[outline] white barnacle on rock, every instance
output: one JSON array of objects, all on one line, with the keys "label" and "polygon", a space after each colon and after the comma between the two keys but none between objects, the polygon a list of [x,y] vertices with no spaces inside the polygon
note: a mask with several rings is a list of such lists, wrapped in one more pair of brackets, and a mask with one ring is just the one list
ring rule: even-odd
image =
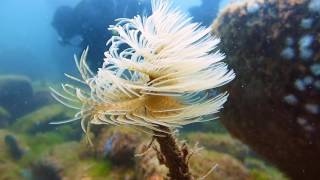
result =
[{"label": "white barnacle on rock", "polygon": [[311,18],[304,18],[306,19],[302,19],[300,26],[304,29],[310,29],[312,27],[314,20]]},{"label": "white barnacle on rock", "polygon": [[299,79],[295,80],[294,84],[296,89],[300,91],[304,91],[306,88],[306,86],[303,80]]},{"label": "white barnacle on rock", "polygon": [[282,57],[289,60],[294,58],[295,57],[295,53],[294,49],[290,47],[286,47],[286,48],[282,50],[281,55]]},{"label": "white barnacle on rock", "polygon": [[308,5],[309,10],[313,12],[317,12],[320,13],[320,1],[318,0],[310,0],[309,7]]},{"label": "white barnacle on rock", "polygon": [[302,126],[307,125],[308,122],[307,119],[300,117],[298,117],[297,120],[298,124]]},{"label": "white barnacle on rock", "polygon": [[298,100],[296,96],[292,94],[290,94],[286,96],[282,99],[288,104],[291,105],[297,105],[299,101]]},{"label": "white barnacle on rock", "polygon": [[247,11],[250,15],[251,14],[255,13],[261,8],[259,3],[255,2],[249,2],[247,5]]},{"label": "white barnacle on rock", "polygon": [[85,62],[88,50],[86,50],[81,58],[80,62],[76,62],[82,78],[69,77],[87,86],[86,90],[72,85],[64,85],[65,95],[53,90],[53,94],[57,100],[68,106],[79,110],[74,119],[62,123],[80,119],[84,131],[88,132],[90,124],[129,125],[150,132],[163,131],[163,127],[170,129],[181,127],[188,124],[213,119],[212,115],[218,112],[223,106],[227,99],[227,93],[222,93],[211,98],[206,91],[225,85],[236,77],[234,72],[229,70],[226,64],[222,62],[224,55],[215,50],[219,40],[211,35],[211,28],[201,27],[200,23],[193,23],[191,18],[177,9],[173,8],[168,0],[152,0],[152,14],[148,17],[136,16],[132,19],[123,18],[117,19],[118,23],[108,29],[116,33],[108,42],[109,48],[105,55],[103,66],[95,73],[90,70]]},{"label": "white barnacle on rock", "polygon": [[310,59],[313,55],[314,53],[310,46],[311,46],[314,41],[314,36],[310,34],[307,34],[303,36],[299,41],[299,47],[300,53],[300,57],[304,60]]},{"label": "white barnacle on rock", "polygon": [[310,69],[313,74],[313,75],[318,76],[320,76],[320,64],[318,63],[316,63],[312,65],[311,64]]},{"label": "white barnacle on rock", "polygon": [[310,84],[311,86],[314,80],[315,79],[311,76],[307,76],[303,78],[303,80],[305,84],[305,85],[309,86]]},{"label": "white barnacle on rock", "polygon": [[306,103],[305,108],[309,113],[314,114],[319,114],[320,112],[320,106],[316,104],[307,104]]}]

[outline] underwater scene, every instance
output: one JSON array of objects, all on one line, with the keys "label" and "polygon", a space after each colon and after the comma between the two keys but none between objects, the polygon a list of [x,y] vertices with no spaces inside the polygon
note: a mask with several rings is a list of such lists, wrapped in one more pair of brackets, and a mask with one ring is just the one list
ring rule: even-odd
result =
[{"label": "underwater scene", "polygon": [[0,9],[0,180],[316,180],[320,179],[320,0],[31,0],[1,0]]}]

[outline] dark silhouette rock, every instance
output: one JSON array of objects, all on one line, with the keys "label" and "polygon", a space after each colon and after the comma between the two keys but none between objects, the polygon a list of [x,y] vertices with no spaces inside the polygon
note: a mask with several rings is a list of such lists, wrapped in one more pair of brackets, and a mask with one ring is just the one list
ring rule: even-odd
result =
[{"label": "dark silhouette rock", "polygon": [[281,1],[267,0],[254,0],[229,5],[219,16],[213,25],[214,33],[220,37],[222,41],[220,47],[227,55],[226,60],[236,72],[237,76],[230,89],[230,97],[225,107],[222,122],[231,133],[249,146],[255,151],[269,161],[276,165],[289,176],[293,179],[319,179],[320,153],[320,55],[320,42],[318,37],[320,36],[319,1],[313,0],[285,0]]},{"label": "dark silhouette rock", "polygon": [[16,160],[20,160],[25,153],[25,152],[19,144],[18,141],[15,136],[11,135],[6,135],[4,138],[4,140],[9,150],[11,157]]},{"label": "dark silhouette rock", "polygon": [[114,20],[118,18],[131,18],[135,15],[149,13],[151,10],[149,1],[129,0],[83,0],[73,8],[63,6],[58,8],[54,16],[52,23],[53,26],[59,34],[61,44],[66,45],[70,45],[78,47],[82,50],[89,46],[90,50],[88,56],[88,62],[95,68],[100,67],[103,61],[103,55],[106,48],[106,41],[112,36],[112,32],[108,31],[107,27],[116,23]]},{"label": "dark silhouette rock", "polygon": [[30,106],[33,96],[33,90],[31,85],[31,81],[26,77],[22,76],[0,76],[0,105],[12,114],[12,118],[18,117],[31,110],[33,108]]}]

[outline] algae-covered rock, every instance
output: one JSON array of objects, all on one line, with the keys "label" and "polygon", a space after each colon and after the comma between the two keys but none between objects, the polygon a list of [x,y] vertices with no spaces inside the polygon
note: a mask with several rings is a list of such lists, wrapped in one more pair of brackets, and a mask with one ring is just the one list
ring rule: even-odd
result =
[{"label": "algae-covered rock", "polygon": [[198,153],[194,154],[190,161],[190,165],[194,175],[197,177],[195,178],[200,178],[207,174],[212,167],[216,166],[215,170],[206,177],[206,179],[229,180],[251,180],[252,178],[248,170],[241,162],[234,158],[229,155],[212,151],[207,151],[203,150]]},{"label": "algae-covered rock", "polygon": [[[191,158],[189,162],[190,166],[193,176],[197,179],[202,178],[206,175],[205,179],[226,180],[252,180],[250,173],[242,163],[236,159],[229,155],[212,151],[201,150],[201,151],[194,154]],[[140,179],[152,180],[152,178],[166,179],[166,175],[168,170],[164,165],[160,165],[157,157],[157,153],[153,149],[146,151],[143,156],[137,157],[136,162],[136,166],[137,178]],[[140,147],[138,153],[145,152],[145,147]],[[206,174],[215,166],[216,166],[215,170],[208,175]]]},{"label": "algae-covered rock", "polygon": [[52,161],[44,160],[40,160],[42,161],[38,161],[32,165],[31,169],[32,177],[33,180],[62,180],[61,171],[62,171],[60,167],[53,162]]},{"label": "algae-covered rock", "polygon": [[132,166],[134,161],[134,156],[136,148],[139,144],[141,141],[141,134],[138,132],[129,128],[122,128],[124,127],[119,128],[115,127],[117,128],[107,128],[103,129],[95,139],[96,139],[94,143],[97,148],[96,149],[96,153],[98,157],[105,158],[109,159],[112,163],[116,165],[127,166]]},{"label": "algae-covered rock", "polygon": [[5,141],[5,137],[9,134],[13,134],[12,133],[6,130],[0,130],[0,178],[1,180],[22,179],[20,171],[21,171],[21,167],[18,166],[14,160],[13,162],[12,153],[11,155],[10,149],[7,145]]},{"label": "algae-covered rock", "polygon": [[276,169],[267,165],[266,163],[261,160],[253,158],[247,158],[245,161],[245,165],[250,171],[250,173],[254,180],[288,180],[288,178],[286,177]]},{"label": "algae-covered rock", "polygon": [[13,124],[12,129],[16,131],[23,132],[27,132],[31,133],[48,131],[57,127],[56,125],[52,125],[48,123],[58,121],[64,120],[70,118],[70,112],[65,109],[62,105],[58,104],[53,104],[51,105],[45,106],[38,109],[22,117],[17,119],[17,121]]},{"label": "algae-covered rock", "polygon": [[8,148],[8,150],[10,153],[11,157],[15,160],[20,160],[25,153],[25,150],[22,148],[17,139],[14,135],[9,134],[4,137],[4,140]]},{"label": "algae-covered rock", "polygon": [[4,107],[5,109],[11,113],[13,117],[18,117],[31,109],[30,104],[31,101],[33,96],[33,90],[31,84],[31,80],[24,76],[7,75],[9,76],[0,76],[0,106]]},{"label": "algae-covered rock", "polygon": [[231,137],[230,135],[226,134],[203,133],[198,132],[200,133],[191,133],[186,135],[186,140],[192,144],[199,143],[199,145],[204,147],[208,150],[213,150],[219,152],[228,154],[236,158],[241,161],[244,161],[244,159],[252,154],[248,147],[237,140]]},{"label": "algae-covered rock", "polygon": [[0,128],[4,128],[4,127],[8,126],[9,122],[11,118],[11,115],[10,114],[7,110],[0,106]]},{"label": "algae-covered rock", "polygon": [[317,0],[284,0],[280,1],[270,0],[247,0],[239,3],[231,4],[222,11],[213,25],[213,33],[222,38],[219,48],[227,54],[226,62],[236,71],[237,77],[229,90],[230,94],[228,102],[225,107],[222,122],[231,133],[249,146],[263,157],[276,165],[293,179],[319,179],[320,155],[320,70],[320,13]]}]

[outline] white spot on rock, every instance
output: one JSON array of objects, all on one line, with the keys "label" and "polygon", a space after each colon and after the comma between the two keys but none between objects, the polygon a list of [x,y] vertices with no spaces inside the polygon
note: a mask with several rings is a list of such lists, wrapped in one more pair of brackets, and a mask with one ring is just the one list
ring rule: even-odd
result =
[{"label": "white spot on rock", "polygon": [[320,76],[320,64],[317,63],[310,66],[310,68],[311,72],[316,76]]},{"label": "white spot on rock", "polygon": [[313,55],[313,50],[309,48],[312,44],[314,40],[314,36],[309,34],[305,35],[299,40],[299,47],[300,53],[300,57],[305,60],[310,59]]},{"label": "white spot on rock", "polygon": [[287,46],[291,46],[294,45],[294,39],[291,37],[287,37],[286,40],[286,44]]},{"label": "white spot on rock", "polygon": [[311,76],[306,76],[303,80],[305,84],[306,86],[307,84],[307,86],[312,84],[314,80],[315,79]]},{"label": "white spot on rock", "polygon": [[316,12],[320,13],[320,1],[318,0],[311,0],[308,7],[310,11],[315,12]]},{"label": "white spot on rock", "polygon": [[281,56],[284,58],[289,60],[294,58],[295,56],[295,52],[293,48],[289,47],[286,47],[288,48],[283,49],[281,53]]},{"label": "white spot on rock", "polygon": [[297,105],[298,104],[298,100],[296,96],[292,94],[290,94],[286,96],[282,99],[288,104],[291,105]]},{"label": "white spot on rock", "polygon": [[294,82],[294,84],[297,90],[302,91],[304,91],[306,89],[305,84],[302,80],[298,79]]},{"label": "white spot on rock", "polygon": [[307,124],[307,120],[304,118],[298,117],[297,120],[298,124],[302,125],[303,126]]},{"label": "white spot on rock", "polygon": [[306,103],[305,108],[308,112],[312,114],[316,114],[320,113],[320,106],[316,104],[307,104]]},{"label": "white spot on rock", "polygon": [[302,28],[306,29],[310,29],[312,27],[313,23],[314,20],[311,18],[305,18],[307,19],[303,19],[301,22],[301,24],[300,24]]},{"label": "white spot on rock", "polygon": [[254,13],[255,13],[260,9],[260,5],[257,3],[248,3],[247,6],[247,12],[251,14]]}]

